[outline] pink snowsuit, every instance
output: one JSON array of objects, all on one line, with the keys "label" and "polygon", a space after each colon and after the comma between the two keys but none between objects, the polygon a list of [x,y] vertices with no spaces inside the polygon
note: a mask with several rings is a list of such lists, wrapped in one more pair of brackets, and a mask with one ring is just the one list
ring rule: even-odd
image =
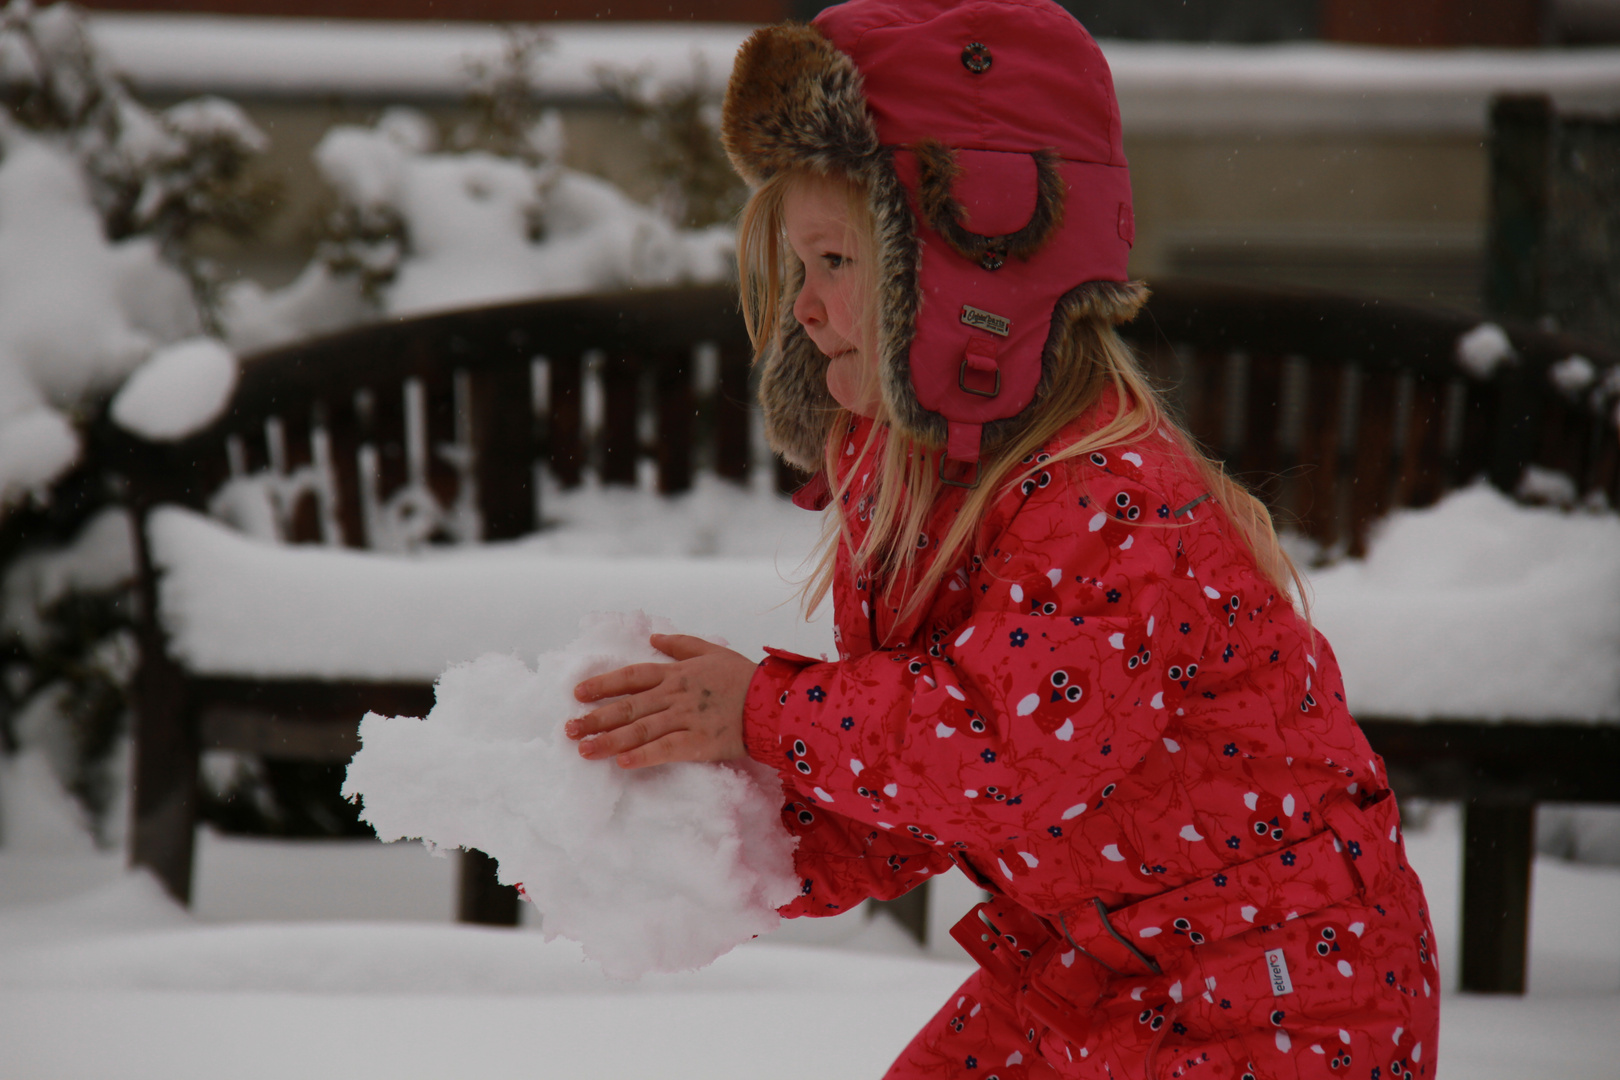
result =
[{"label": "pink snowsuit", "polygon": [[[996,896],[957,936],[981,967],[904,1051],[891,1078],[1345,1078],[1395,1080],[1434,1076],[1439,986],[1422,888],[1404,857],[1397,811],[1381,764],[1350,717],[1333,653],[1264,577],[1177,441],[1158,433],[1031,471],[993,501],[965,558],[903,623],[886,584],[865,579],[841,547],[833,586],[839,659],[830,663],[776,652],[757,669],[744,712],[749,755],[778,768],[790,792],[783,819],[798,836],[803,893],[786,915],[826,915],[903,892],[957,866]],[[756,187],[789,169],[841,175],[863,193],[871,213],[879,372],[888,434],[942,450],[957,479],[1043,414],[1052,387],[1096,374],[1098,342],[1141,307],[1147,291],[1126,279],[1134,225],[1119,114],[1105,57],[1073,17],[1050,0],[849,0],[814,21],[761,29],[740,49],[723,111],[723,141],[738,171]],[[836,433],[825,358],[790,314],[802,277],[788,260],[780,326],[759,360],[766,436],[787,460],[816,473],[830,445],[851,486],[839,507],[858,545],[873,504],[867,421]],[[1110,390],[1045,448],[1051,454],[1112,419],[1121,404]],[[944,488],[918,546],[937,545],[962,504],[962,489]]]},{"label": "pink snowsuit", "polygon": [[[1433,1076],[1437,1050],[1438,974],[1421,886],[1406,862],[1395,807],[1381,763],[1349,715],[1333,653],[1264,579],[1176,445],[1161,435],[1056,464],[999,499],[982,525],[973,551],[915,616],[895,626],[895,601],[853,571],[841,549],[834,591],[839,659],[827,663],[776,652],[761,665],[749,692],[744,729],[751,757],[777,767],[791,792],[783,820],[798,836],[803,895],[783,914],[824,916],[871,897],[893,898],[955,865],[1063,934],[1043,956],[1046,982],[1080,1019],[1061,1035],[1023,980],[976,972],[902,1054],[889,1077],[1359,1077]],[[1112,393],[1047,449],[1052,450],[1113,416]],[[858,543],[868,491],[863,474],[841,508]],[[935,541],[961,502],[958,491],[941,498],[922,543]],[[848,466],[864,471],[864,424],[849,434]],[[1037,927],[1014,950],[1050,936]]]}]

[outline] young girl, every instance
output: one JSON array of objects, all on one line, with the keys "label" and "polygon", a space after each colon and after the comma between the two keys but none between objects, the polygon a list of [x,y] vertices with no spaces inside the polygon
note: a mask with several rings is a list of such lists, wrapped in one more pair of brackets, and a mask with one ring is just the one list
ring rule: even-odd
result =
[{"label": "young girl", "polygon": [[754,189],[739,235],[744,307],[759,354],[767,434],[784,458],[817,475],[796,501],[829,511],[825,556],[807,600],[833,596],[839,658],[828,663],[771,650],[763,663],[686,636],[653,639],[677,663],[626,668],[580,684],[581,701],[624,695],[571,725],[582,754],[631,766],[752,756],[782,772],[804,891],[785,916],[836,914],[869,897],[892,898],[956,866],[994,895],[953,931],[981,967],[904,1050],[890,1078],[1353,1077],[1388,1080],[1434,1075],[1439,988],[1430,927],[1382,766],[1349,715],[1332,652],[1290,599],[1296,577],[1262,505],[1222,475],[1170,418],[1115,331],[1147,298],[1125,271],[1134,226],[1117,107],[1104,57],[1076,21],[1050,0],[853,0],[815,19],[758,31],[739,53],[723,113],[727,151]]}]

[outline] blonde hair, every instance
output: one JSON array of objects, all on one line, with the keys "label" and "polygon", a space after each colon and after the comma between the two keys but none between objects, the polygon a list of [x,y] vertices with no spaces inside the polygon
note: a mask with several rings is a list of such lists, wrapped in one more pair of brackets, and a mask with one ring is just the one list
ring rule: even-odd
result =
[{"label": "blonde hair", "polygon": [[[806,616],[815,610],[830,592],[840,541],[849,547],[854,567],[874,580],[900,586],[901,611],[893,626],[905,622],[967,554],[990,505],[1007,487],[1057,463],[1163,431],[1178,445],[1253,556],[1262,575],[1284,596],[1297,597],[1303,609],[1306,594],[1298,570],[1279,542],[1269,510],[1197,445],[1171,414],[1095,293],[1082,288],[1063,298],[1053,319],[1065,330],[1052,345],[1051,370],[1043,376],[1042,399],[1023,429],[987,449],[979,463],[978,480],[943,536],[920,543],[928,517],[944,486],[938,472],[938,449],[892,427],[878,457],[867,533],[858,548],[838,507],[860,469],[851,467],[835,488],[815,566],[802,591]],[[752,194],[741,216],[738,239],[741,304],[757,362],[782,345],[781,333],[792,300],[784,295],[794,254],[784,241],[784,204],[789,191],[799,183],[830,180],[846,186],[859,268],[870,275],[875,253],[872,214],[864,192],[845,178],[789,170],[773,176]],[[1063,428],[1098,402],[1111,386],[1121,407],[1109,422],[1041,462],[1031,460]],[[831,418],[822,461],[829,481],[838,475],[838,460],[854,416],[839,406]],[[857,461],[869,460],[880,429],[891,420],[880,394],[878,412]],[[878,379],[877,363],[866,364],[867,378]],[[862,288],[861,296],[874,296],[875,288]]]}]

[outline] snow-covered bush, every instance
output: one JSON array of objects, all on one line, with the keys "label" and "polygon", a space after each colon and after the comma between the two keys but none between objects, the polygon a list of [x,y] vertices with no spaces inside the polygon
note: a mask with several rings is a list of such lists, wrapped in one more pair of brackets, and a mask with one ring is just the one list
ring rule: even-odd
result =
[{"label": "snow-covered bush", "polygon": [[733,237],[730,229],[680,230],[606,180],[561,165],[562,129],[556,113],[545,114],[527,132],[524,156],[505,156],[482,150],[442,152],[432,123],[411,109],[390,109],[372,126],[345,125],[332,128],[315,149],[315,165],[340,200],[314,262],[290,286],[270,292],[251,282],[236,283],[222,294],[222,315],[229,341],[240,350],[253,350],[383,315],[405,315],[520,299],[721,280],[733,272]]},{"label": "snow-covered bush", "polygon": [[235,105],[217,98],[194,99],[157,113],[138,103],[93,48],[76,9],[63,3],[40,9],[25,0],[13,0],[0,11],[0,260],[0,513],[30,494],[41,498],[81,454],[76,426],[158,347],[202,332],[209,324],[206,274],[184,254],[186,237],[205,224],[243,231],[263,212],[263,201],[241,183],[243,166],[267,141]]},{"label": "snow-covered bush", "polygon": [[735,274],[734,234],[729,223],[744,193],[718,142],[718,99],[700,67],[688,83],[655,91],[635,73],[602,71],[598,77],[644,139],[652,171],[661,184],[657,207],[640,204],[607,180],[563,166],[565,138],[560,114],[542,107],[534,71],[549,42],[541,33],[512,32],[501,58],[469,67],[471,119],[443,137],[430,120],[411,108],[389,108],[372,125],[341,125],[329,131],[314,151],[314,165],[336,197],[314,259],[291,285],[270,291],[251,281],[235,283],[222,293],[221,320],[229,342],[240,351],[257,350],[376,318],[531,298],[724,280]]},{"label": "snow-covered bush", "polygon": [[114,496],[105,463],[85,460],[81,426],[97,414],[130,374],[158,362],[143,402],[138,394],[123,410],[164,438],[179,438],[212,416],[184,371],[187,393],[178,397],[153,383],[175,385],[172,344],[211,352],[217,368],[235,370],[221,343],[202,337],[211,326],[208,273],[187,255],[186,240],[204,225],[244,232],[263,214],[266,194],[243,183],[243,167],[267,142],[235,104],[201,97],[156,112],[136,101],[94,48],[76,8],[14,0],[0,9],[0,557],[5,561],[0,641],[6,660],[0,695],[0,749],[17,756],[4,767],[21,776],[54,775],[104,842],[116,842],[121,826],[127,688],[134,664],[130,580],[133,561],[127,517],[109,506]]}]

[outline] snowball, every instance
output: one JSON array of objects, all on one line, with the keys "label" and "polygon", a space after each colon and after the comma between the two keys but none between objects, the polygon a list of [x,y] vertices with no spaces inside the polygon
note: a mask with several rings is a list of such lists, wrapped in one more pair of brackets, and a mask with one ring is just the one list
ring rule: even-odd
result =
[{"label": "snowball", "polygon": [[681,763],[628,771],[609,761],[586,761],[563,732],[564,721],[589,711],[571,693],[577,681],[632,663],[668,660],[648,645],[648,634],[670,626],[638,612],[630,615],[598,614],[582,619],[580,637],[562,650],[542,654],[534,668],[511,655],[487,655],[445,671],[436,685],[436,704],[425,719],[367,715],[361,724],[362,747],[349,766],[343,794],[362,800],[362,815],[383,839],[420,838],[431,847],[474,847],[496,858],[502,883],[519,884],[541,912],[545,936],[573,939],[614,978],[697,968],[778,924],[777,910],[800,892],[792,855],[795,840],[779,822],[782,789],[772,770],[756,763]]},{"label": "snowball", "polygon": [[112,402],[111,414],[116,423],[127,431],[152,441],[176,441],[205,428],[222,413],[237,383],[238,369],[236,357],[218,340],[201,336],[159,349],[128,379]]},{"label": "snowball", "polygon": [[1505,332],[1496,324],[1487,322],[1481,324],[1459,338],[1456,345],[1457,360],[1469,373],[1478,378],[1489,378],[1502,363],[1511,361],[1515,355],[1513,347]]},{"label": "snowball", "polygon": [[43,491],[78,460],[80,449],[79,437],[70,422],[56,410],[42,406],[0,421],[0,505],[8,505],[29,494]]},{"label": "snowball", "polygon": [[1590,360],[1577,354],[1568,357],[1550,367],[1549,376],[1556,387],[1565,393],[1571,395],[1577,394],[1592,384],[1596,377],[1596,369]]}]

